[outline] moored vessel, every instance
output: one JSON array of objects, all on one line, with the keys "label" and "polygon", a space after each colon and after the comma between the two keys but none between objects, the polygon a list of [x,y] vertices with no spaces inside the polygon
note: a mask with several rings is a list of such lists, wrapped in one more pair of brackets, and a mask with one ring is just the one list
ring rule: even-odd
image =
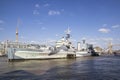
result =
[{"label": "moored vessel", "polygon": [[90,44],[85,43],[85,41],[84,39],[82,44],[78,42],[78,45],[76,50],[72,43],[70,39],[71,36],[70,33],[71,32],[69,28],[66,31],[66,35],[60,39],[61,40],[56,41],[56,45],[52,46],[46,45],[33,44],[29,44],[19,43],[18,40],[18,32],[16,32],[17,34],[16,33],[17,39],[16,37],[17,41],[18,42],[7,42],[7,52],[8,60],[21,59],[45,59],[60,58],[66,58],[71,57],[69,58],[73,57],[74,58],[84,56],[91,56],[92,54],[92,46],[90,46]]}]

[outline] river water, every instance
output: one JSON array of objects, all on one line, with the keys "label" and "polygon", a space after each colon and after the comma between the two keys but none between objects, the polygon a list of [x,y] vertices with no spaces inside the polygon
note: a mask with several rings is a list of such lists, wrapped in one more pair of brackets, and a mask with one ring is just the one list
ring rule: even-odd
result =
[{"label": "river water", "polygon": [[0,80],[120,80],[120,56],[101,56],[97,57],[84,57],[73,59],[60,59],[42,60],[27,60],[21,61],[7,62],[7,58],[5,57],[0,57]]}]

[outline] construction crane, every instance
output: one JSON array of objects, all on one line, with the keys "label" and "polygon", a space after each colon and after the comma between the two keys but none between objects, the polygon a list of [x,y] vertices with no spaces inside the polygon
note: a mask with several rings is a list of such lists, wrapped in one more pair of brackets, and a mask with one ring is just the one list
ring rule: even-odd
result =
[{"label": "construction crane", "polygon": [[16,43],[18,43],[18,33],[19,35],[18,31],[19,23],[20,23],[19,18],[17,22],[16,33]]}]

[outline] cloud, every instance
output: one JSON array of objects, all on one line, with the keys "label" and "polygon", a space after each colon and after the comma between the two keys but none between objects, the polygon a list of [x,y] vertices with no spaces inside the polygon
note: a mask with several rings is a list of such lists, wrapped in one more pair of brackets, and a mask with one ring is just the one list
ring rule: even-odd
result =
[{"label": "cloud", "polygon": [[33,13],[33,15],[39,15],[40,14],[38,10],[34,10]]},{"label": "cloud", "polygon": [[44,23],[40,20],[35,20],[34,19],[33,24],[37,24],[42,25]]},{"label": "cloud", "polygon": [[41,30],[45,30],[46,28],[45,27],[41,27]]},{"label": "cloud", "polygon": [[109,33],[110,31],[110,29],[104,28],[100,28],[98,31],[102,33]]},{"label": "cloud", "polygon": [[120,25],[115,25],[113,26],[111,27],[113,28],[120,28]]},{"label": "cloud", "polygon": [[103,27],[106,27],[107,25],[108,24],[103,24]]},{"label": "cloud", "polygon": [[99,40],[108,41],[113,41],[113,38],[102,38]]},{"label": "cloud", "polygon": [[3,24],[5,22],[2,20],[0,20],[0,24]]},{"label": "cloud", "polygon": [[40,14],[39,11],[40,5],[39,4],[35,4],[35,9],[33,11],[33,15],[39,15]]},{"label": "cloud", "polygon": [[50,10],[48,13],[48,15],[60,15],[61,14],[60,11]]},{"label": "cloud", "polygon": [[54,36],[58,37],[60,35],[57,34]]},{"label": "cloud", "polygon": [[35,4],[36,9],[37,8],[40,8],[40,5],[39,4]]},{"label": "cloud", "polygon": [[44,4],[44,7],[47,7],[51,5],[47,3],[48,4]]},{"label": "cloud", "polygon": [[109,42],[111,41],[112,42],[116,40],[117,39],[115,39],[111,37],[97,37],[95,38],[87,39],[87,43],[92,44],[93,44],[94,48],[96,46],[98,46],[102,48],[106,48]]},{"label": "cloud", "polygon": [[62,12],[66,10],[62,9],[61,9]]}]

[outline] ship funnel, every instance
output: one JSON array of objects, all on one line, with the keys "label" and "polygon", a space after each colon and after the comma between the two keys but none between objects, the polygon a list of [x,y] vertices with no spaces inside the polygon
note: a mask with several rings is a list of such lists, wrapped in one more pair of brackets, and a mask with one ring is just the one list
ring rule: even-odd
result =
[{"label": "ship funnel", "polygon": [[81,49],[81,45],[79,41],[77,44],[77,50],[80,51]]}]

